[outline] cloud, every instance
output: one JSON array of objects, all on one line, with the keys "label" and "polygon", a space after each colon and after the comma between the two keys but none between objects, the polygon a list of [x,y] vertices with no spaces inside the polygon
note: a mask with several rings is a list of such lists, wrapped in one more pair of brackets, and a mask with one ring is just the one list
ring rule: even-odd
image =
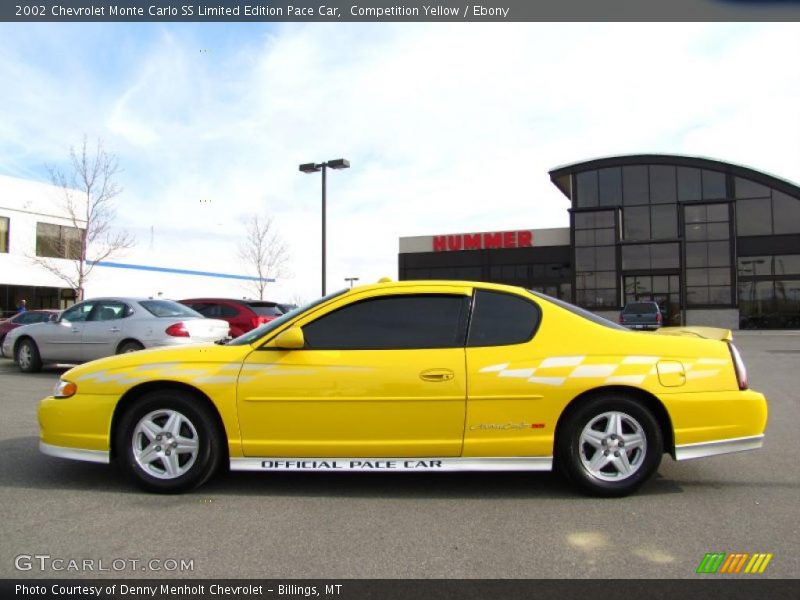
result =
[{"label": "cloud", "polygon": [[[352,169],[328,173],[329,288],[344,284],[345,276],[359,276],[363,282],[396,273],[398,236],[567,225],[567,203],[551,183],[546,171],[560,164],[620,153],[685,153],[736,162],[800,181],[800,117],[795,105],[800,93],[800,74],[785,67],[800,54],[799,24],[298,24],[283,25],[129,25],[112,27],[63,25],[40,28],[29,25],[2,26],[0,46],[0,80],[12,82],[0,105],[6,117],[0,126],[0,168],[13,175],[33,176],[39,163],[66,156],[65,149],[86,131],[105,137],[125,168],[119,220],[143,232],[160,231],[156,250],[142,257],[176,267],[237,272],[236,245],[246,213],[269,211],[292,248],[294,277],[277,291],[311,296],[318,291],[320,252],[320,176],[298,173],[299,163],[345,157],[352,161]],[[53,59],[65,43],[74,49],[70,59]]]}]

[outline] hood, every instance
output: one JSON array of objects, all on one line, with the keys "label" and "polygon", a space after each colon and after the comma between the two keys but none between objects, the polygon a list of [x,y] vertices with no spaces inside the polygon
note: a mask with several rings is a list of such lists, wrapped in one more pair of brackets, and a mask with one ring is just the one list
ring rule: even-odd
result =
[{"label": "hood", "polygon": [[148,349],[102,358],[79,365],[65,373],[63,377],[83,375],[101,370],[107,371],[118,370],[140,367],[158,366],[170,363],[180,363],[189,364],[243,361],[246,356],[253,350],[250,345],[238,346],[221,345],[210,343],[200,343],[188,345]]}]

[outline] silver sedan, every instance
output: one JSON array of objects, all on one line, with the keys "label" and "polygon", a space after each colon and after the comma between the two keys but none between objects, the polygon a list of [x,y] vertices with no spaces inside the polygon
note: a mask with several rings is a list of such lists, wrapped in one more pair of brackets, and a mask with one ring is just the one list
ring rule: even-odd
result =
[{"label": "silver sedan", "polygon": [[2,344],[3,354],[12,358],[23,372],[35,372],[41,369],[43,363],[80,363],[107,356],[155,347],[218,341],[228,337],[229,325],[226,321],[206,318],[188,307],[170,300],[137,298],[100,298],[85,301],[72,306],[52,321],[19,327],[9,332]]}]

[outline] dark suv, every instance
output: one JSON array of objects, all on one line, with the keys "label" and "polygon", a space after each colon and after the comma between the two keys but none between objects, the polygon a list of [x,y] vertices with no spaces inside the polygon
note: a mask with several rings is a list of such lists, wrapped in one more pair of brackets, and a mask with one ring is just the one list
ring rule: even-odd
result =
[{"label": "dark suv", "polygon": [[662,326],[663,322],[663,316],[658,304],[654,301],[635,301],[633,302],[628,302],[620,314],[620,324],[632,329],[656,329]]},{"label": "dark suv", "polygon": [[215,298],[195,298],[178,301],[206,317],[226,320],[230,325],[230,333],[231,337],[237,337],[284,314],[279,305],[274,302],[262,300]]}]

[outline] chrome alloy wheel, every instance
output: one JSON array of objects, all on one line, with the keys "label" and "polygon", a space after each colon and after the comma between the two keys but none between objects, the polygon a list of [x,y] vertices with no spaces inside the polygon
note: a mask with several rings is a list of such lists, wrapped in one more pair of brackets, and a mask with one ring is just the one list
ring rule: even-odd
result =
[{"label": "chrome alloy wheel", "polygon": [[180,412],[170,409],[161,409],[149,413],[140,419],[133,431],[132,441],[134,458],[139,467],[148,474],[159,479],[174,479],[188,472],[196,461],[199,450],[199,440],[196,428],[190,420]]},{"label": "chrome alloy wheel", "polygon": [[611,482],[625,480],[637,472],[644,462],[647,450],[647,441],[643,427],[637,420],[625,413],[617,411],[609,411],[601,414],[590,420],[582,430],[579,441],[579,454],[582,465],[590,475],[603,481]]},{"label": "chrome alloy wheel", "polygon": [[19,367],[23,370],[30,369],[33,359],[33,351],[31,345],[23,342],[20,346],[17,353],[17,360]]}]

